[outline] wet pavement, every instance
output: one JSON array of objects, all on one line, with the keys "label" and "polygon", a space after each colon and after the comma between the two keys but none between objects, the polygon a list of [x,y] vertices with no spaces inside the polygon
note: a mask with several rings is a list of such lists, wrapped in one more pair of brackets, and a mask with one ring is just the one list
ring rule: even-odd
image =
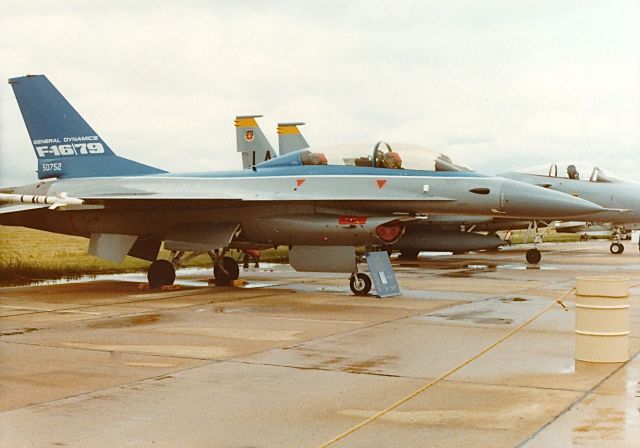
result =
[{"label": "wet pavement", "polygon": [[631,362],[598,364],[574,361],[574,299],[567,297],[568,312],[555,305],[534,322],[461,370],[335,444],[340,447],[470,446],[479,447],[636,447],[640,438],[640,254],[629,242],[623,255],[610,255],[607,242],[595,242],[543,245],[541,266],[532,269],[524,263],[525,247],[462,255],[423,254],[418,261],[393,261],[403,296],[384,299],[351,296],[346,278],[333,274],[298,273],[284,265],[268,265],[242,272],[247,288],[208,287],[209,270],[190,269],[178,272],[178,291],[154,292],[138,288],[145,275],[107,276],[53,284],[0,289],[0,446],[23,447],[149,446],[158,447],[318,447],[474,356],[536,314],[575,284],[575,276],[613,274],[631,278]]}]

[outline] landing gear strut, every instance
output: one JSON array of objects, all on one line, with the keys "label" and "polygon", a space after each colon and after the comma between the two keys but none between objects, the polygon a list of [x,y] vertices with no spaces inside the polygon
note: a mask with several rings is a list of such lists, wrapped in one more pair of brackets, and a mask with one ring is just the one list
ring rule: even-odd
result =
[{"label": "landing gear strut", "polygon": [[370,292],[372,285],[371,278],[367,274],[363,273],[356,273],[351,276],[350,281],[350,288],[352,292],[356,295],[361,296],[366,296]]},{"label": "landing gear strut", "polygon": [[534,247],[526,252],[525,256],[528,263],[533,264],[538,264],[541,259],[541,254],[537,247],[542,241],[542,236],[538,234],[538,223],[534,220],[529,227],[528,232],[533,230],[534,234]]},{"label": "landing gear strut", "polygon": [[168,285],[172,285],[175,280],[175,269],[171,262],[166,260],[155,260],[149,267],[147,276],[150,289],[156,289]]}]

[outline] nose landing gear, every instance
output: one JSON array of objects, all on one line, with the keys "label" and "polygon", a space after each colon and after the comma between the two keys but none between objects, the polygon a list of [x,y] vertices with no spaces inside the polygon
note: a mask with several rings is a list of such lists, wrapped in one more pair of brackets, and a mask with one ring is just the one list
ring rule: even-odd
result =
[{"label": "nose landing gear", "polygon": [[613,254],[617,254],[615,255],[622,254],[624,251],[624,247],[622,243],[617,242],[613,242],[610,246],[610,252]]},{"label": "nose landing gear", "polygon": [[624,253],[624,247],[622,243],[621,244],[623,230],[620,226],[616,226],[613,236],[614,236],[614,240],[610,246],[610,253],[618,255]]},{"label": "nose landing gear", "polygon": [[368,295],[371,289],[372,285],[372,280],[367,274],[363,273],[356,273],[351,275],[350,282],[350,288],[352,292],[356,295],[360,296],[364,296]]},{"label": "nose landing gear", "polygon": [[542,236],[538,232],[538,222],[534,220],[528,227],[527,234],[533,231],[534,237],[533,241],[534,247],[526,252],[525,258],[529,264],[538,264],[541,259],[541,254],[538,248],[537,249],[538,244],[542,243]]},{"label": "nose landing gear", "polygon": [[533,264],[537,264],[539,263],[541,259],[541,255],[540,251],[536,248],[532,248],[527,251],[525,256],[528,263]]}]

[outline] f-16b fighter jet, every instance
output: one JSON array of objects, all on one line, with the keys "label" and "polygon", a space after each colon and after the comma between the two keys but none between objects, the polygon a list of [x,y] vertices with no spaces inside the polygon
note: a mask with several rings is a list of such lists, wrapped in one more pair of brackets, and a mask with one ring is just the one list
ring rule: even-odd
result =
[{"label": "f-16b fighter jet", "polygon": [[[624,250],[621,239],[626,226],[634,226],[640,222],[640,184],[636,182],[623,180],[609,174],[597,167],[590,168],[589,164],[565,162],[531,168],[516,172],[510,172],[499,175],[503,177],[565,193],[572,196],[582,198],[606,208],[605,212],[597,213],[593,216],[585,215],[584,220],[593,223],[610,223],[614,240],[609,248],[612,254],[621,254]],[[560,225],[556,230],[561,230],[564,226]],[[584,173],[589,173],[588,178]]]},{"label": "f-16b fighter jet", "polygon": [[[89,254],[120,262],[127,254],[152,262],[148,272],[149,285],[154,288],[174,283],[176,265],[184,252],[208,252],[212,258],[216,280],[225,283],[238,277],[239,269],[236,261],[225,255],[229,248],[284,245],[290,247],[290,263],[296,270],[351,273],[350,287],[357,294],[367,293],[372,283],[366,275],[357,271],[355,247],[377,248],[392,243],[401,237],[407,224],[426,214],[454,214],[522,217],[543,219],[597,212],[601,207],[579,198],[506,179],[485,176],[471,172],[434,172],[392,167],[391,162],[401,161],[401,154],[390,154],[379,145],[372,149],[369,166],[331,165],[323,154],[307,149],[296,151],[258,163],[250,170],[175,174],[117,156],[109,146],[87,123],[43,75],[10,79],[38,161],[38,183],[1,190],[0,224],[22,226],[89,238]],[[172,254],[172,260],[157,260],[162,243]]]},{"label": "f-16b fighter jet", "polygon": [[[590,169],[588,164],[559,163],[567,170],[558,172],[558,163],[550,166],[541,166],[518,172],[505,173],[499,176],[563,192],[575,197],[580,197],[606,207],[606,211],[582,216],[591,222],[557,221],[554,226],[557,232],[573,232],[584,233],[594,228],[593,223],[610,228],[607,232],[615,238],[609,249],[614,254],[620,254],[625,250],[620,240],[626,231],[637,229],[640,222],[640,183],[622,180],[605,172],[597,167]],[[386,248],[400,251],[402,258],[416,258],[421,250],[462,252],[495,248],[507,243],[493,233],[500,230],[535,229],[534,248],[527,251],[526,258],[529,263],[538,263],[542,257],[536,246],[542,237],[537,233],[538,221],[509,219],[498,217],[456,216],[435,215],[421,221],[407,224],[402,238]],[[310,147],[297,127],[303,123],[281,123],[277,126],[280,153]],[[449,157],[424,147],[419,147],[422,159],[433,165],[429,168],[438,171],[472,171],[467,167],[456,164]],[[416,152],[415,145],[406,149],[406,145],[393,143],[392,147]],[[588,179],[580,177],[580,171],[592,173]],[[491,232],[487,235],[476,232]],[[242,151],[240,144],[237,150]]]},{"label": "f-16b fighter jet", "polygon": [[[401,258],[417,258],[419,251],[448,251],[459,253],[475,250],[493,249],[509,243],[496,236],[477,233],[472,231],[480,224],[493,222],[494,218],[487,216],[458,216],[435,215],[415,222],[407,223],[403,237],[391,245],[387,245],[384,249],[401,251]],[[256,121],[261,115],[236,116],[237,151],[242,154],[244,169],[252,167],[246,161],[262,157],[268,154],[268,158],[275,157],[275,153]],[[408,163],[430,171],[472,171],[468,168],[454,163],[449,157],[424,146],[391,143],[380,145],[389,154],[396,154],[395,148],[399,148],[404,158],[409,159]],[[278,123],[277,129],[278,139],[278,151],[280,155],[310,147],[299,128],[304,122]],[[372,166],[372,157],[366,156],[368,148],[358,144],[349,144],[326,149],[350,165]],[[243,137],[249,131],[251,136],[260,134],[260,141],[266,142],[257,146],[248,144]],[[365,154],[365,157],[344,157],[349,154]],[[395,163],[387,156],[387,164]]]}]

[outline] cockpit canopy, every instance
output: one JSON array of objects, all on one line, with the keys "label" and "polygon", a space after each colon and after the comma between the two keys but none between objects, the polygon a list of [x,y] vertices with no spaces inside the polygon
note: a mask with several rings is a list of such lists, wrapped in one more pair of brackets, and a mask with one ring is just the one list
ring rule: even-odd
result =
[{"label": "cockpit canopy", "polygon": [[607,183],[619,181],[617,177],[607,174],[600,168],[583,162],[559,162],[548,165],[540,165],[520,170],[519,172],[525,174],[531,174],[540,176],[561,178],[577,180],[583,180],[592,182]]},{"label": "cockpit canopy", "polygon": [[361,167],[370,167],[392,169],[405,169],[435,171],[473,171],[469,168],[454,162],[451,158],[439,152],[425,146],[402,143],[389,143],[380,141],[374,145],[368,144],[346,144],[304,149],[286,154],[282,156],[269,160],[257,165],[256,168],[313,165],[343,165]]}]

